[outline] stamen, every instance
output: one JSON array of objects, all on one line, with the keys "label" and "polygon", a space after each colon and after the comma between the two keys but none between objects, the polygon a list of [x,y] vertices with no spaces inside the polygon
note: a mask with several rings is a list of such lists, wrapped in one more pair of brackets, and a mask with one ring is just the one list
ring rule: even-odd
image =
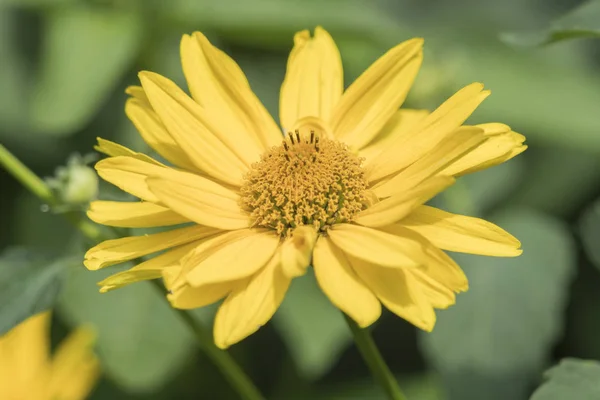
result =
[{"label": "stamen", "polygon": [[283,237],[288,237],[297,226],[312,225],[323,234],[334,224],[348,222],[359,212],[366,207],[367,201],[366,189],[367,184],[361,164],[363,160],[350,152],[347,146],[339,142],[322,138],[312,130],[303,143],[300,139],[300,134],[297,129],[293,134],[287,133],[292,145],[285,140],[282,145],[273,148],[263,155],[260,162],[254,164],[244,178],[245,182],[241,189],[241,201],[244,208],[250,212],[252,225],[274,229]]}]

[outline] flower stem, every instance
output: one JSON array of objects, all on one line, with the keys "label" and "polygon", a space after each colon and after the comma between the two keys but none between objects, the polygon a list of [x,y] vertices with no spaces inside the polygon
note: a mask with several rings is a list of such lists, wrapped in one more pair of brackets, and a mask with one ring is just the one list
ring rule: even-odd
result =
[{"label": "flower stem", "polygon": [[[230,354],[216,347],[209,331],[188,312],[184,310],[173,309],[183,320],[193,332],[200,347],[218,368],[243,400],[263,400],[264,398],[252,382],[235,361]],[[58,205],[58,200],[45,182],[34,173],[0,143],[0,165],[4,166],[6,170],[26,188],[42,201],[52,207]],[[64,216],[87,238],[96,244],[106,239],[97,226],[76,213],[65,213]],[[164,288],[156,281],[151,281],[163,294],[162,298],[166,300]]]},{"label": "flower stem", "polygon": [[377,347],[368,330],[360,328],[351,318],[344,314],[347,323],[353,335],[356,345],[369,368],[373,376],[385,392],[390,400],[407,400],[406,396],[401,391],[395,378],[389,369]]},{"label": "flower stem", "polygon": [[[189,312],[179,309],[173,309],[189,327],[193,332],[200,346],[239,394],[244,400],[262,400],[263,398],[258,390],[240,367],[227,352],[218,348],[214,344],[213,337]],[[150,281],[161,293],[164,297],[166,290],[157,280]]]}]

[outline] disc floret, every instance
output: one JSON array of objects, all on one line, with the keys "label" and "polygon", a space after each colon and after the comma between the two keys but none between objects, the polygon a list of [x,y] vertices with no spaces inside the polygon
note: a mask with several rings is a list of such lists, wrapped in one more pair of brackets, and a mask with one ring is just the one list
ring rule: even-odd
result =
[{"label": "disc floret", "polygon": [[274,147],[261,156],[261,160],[253,165],[245,177],[245,183],[241,190],[243,207],[249,211],[255,226],[273,228],[283,237],[289,236],[294,228],[303,225],[312,225],[321,232],[326,232],[328,228],[337,223],[350,222],[355,215],[367,206],[366,193],[367,184],[362,166],[362,159],[352,153],[345,144],[315,135],[314,131],[302,136],[298,130],[289,134],[280,146]]}]

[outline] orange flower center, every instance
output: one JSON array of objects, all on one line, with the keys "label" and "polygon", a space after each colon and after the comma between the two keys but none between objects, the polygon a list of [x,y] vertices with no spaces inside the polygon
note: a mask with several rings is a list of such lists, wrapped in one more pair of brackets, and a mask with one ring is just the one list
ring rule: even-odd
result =
[{"label": "orange flower center", "polygon": [[312,225],[321,232],[325,232],[332,224],[348,222],[359,212],[366,208],[367,201],[366,194],[367,183],[362,166],[362,159],[350,152],[345,144],[316,136],[313,130],[303,137],[297,130],[294,134],[290,133],[280,146],[274,147],[261,156],[261,160],[253,165],[245,177],[245,182],[241,189],[243,207],[250,212],[255,225],[274,229],[283,237],[288,237],[296,226]]}]

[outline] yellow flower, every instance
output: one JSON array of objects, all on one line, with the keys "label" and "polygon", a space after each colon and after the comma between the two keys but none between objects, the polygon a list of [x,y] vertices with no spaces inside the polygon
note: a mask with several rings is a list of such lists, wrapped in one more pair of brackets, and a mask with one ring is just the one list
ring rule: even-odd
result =
[{"label": "yellow flower", "polygon": [[304,274],[311,263],[320,286],[331,302],[365,328],[380,317],[381,304],[425,331],[434,328],[435,308],[446,308],[455,302],[455,293],[467,290],[467,279],[457,264],[440,249],[502,257],[520,255],[520,242],[499,227],[484,220],[453,214],[422,204],[453,183],[454,177],[504,162],[525,150],[524,137],[503,124],[461,125],[489,94],[478,82],[463,88],[433,112],[400,109],[422,62],[422,39],[407,40],[386,53],[344,91],[341,58],[333,39],[320,27],[312,38],[307,30],[296,34],[280,96],[280,129],[256,97],[239,66],[198,32],[182,37],[181,60],[192,98],[169,80],[152,72],[140,72],[141,87],[129,87],[126,112],[148,144],[172,166],[100,138],[98,150],[110,156],[95,167],[102,178],[139,198],[140,202],[92,202],[88,215],[95,222],[116,227],[159,227],[188,224],[165,232],[106,241],[86,252],[85,265],[92,271],[157,252],[163,253],[100,282],[103,292],[137,281],[164,277],[172,307],[187,309],[205,306],[225,298],[215,318],[214,333],[216,344],[224,349],[256,331],[273,316],[294,277]]},{"label": "yellow flower", "polygon": [[50,360],[50,334],[49,330],[50,312],[44,312],[31,317],[12,329],[0,338],[0,398],[4,400],[81,400],[86,398],[91,391],[99,376],[99,363],[91,349],[95,336],[93,332],[86,328],[80,328],[61,343],[54,355]]}]

